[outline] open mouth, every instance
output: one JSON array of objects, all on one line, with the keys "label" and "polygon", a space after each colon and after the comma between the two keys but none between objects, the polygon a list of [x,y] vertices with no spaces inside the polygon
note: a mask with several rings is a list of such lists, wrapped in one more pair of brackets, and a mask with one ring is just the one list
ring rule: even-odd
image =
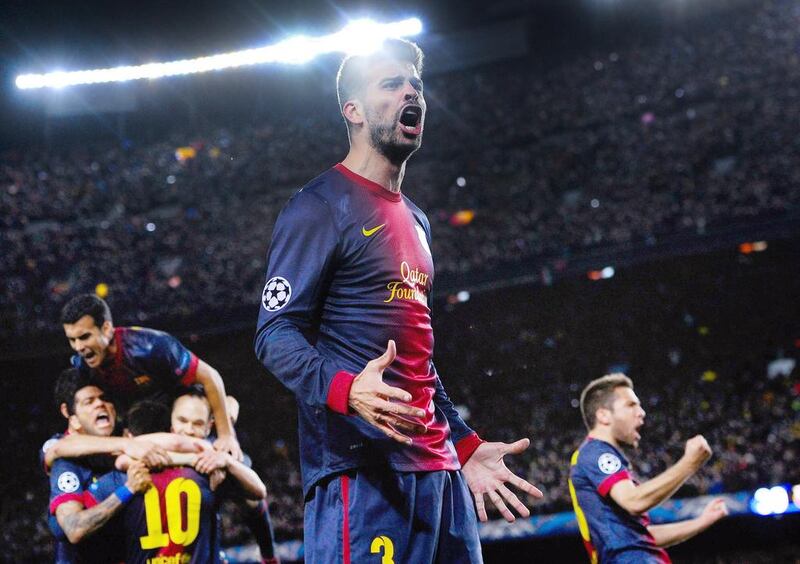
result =
[{"label": "open mouth", "polygon": [[107,412],[100,412],[95,419],[95,424],[98,426],[103,426],[110,425],[111,421],[110,416]]},{"label": "open mouth", "polygon": [[402,109],[399,121],[401,130],[407,134],[415,136],[419,135],[422,131],[422,107],[415,105],[408,105]]}]

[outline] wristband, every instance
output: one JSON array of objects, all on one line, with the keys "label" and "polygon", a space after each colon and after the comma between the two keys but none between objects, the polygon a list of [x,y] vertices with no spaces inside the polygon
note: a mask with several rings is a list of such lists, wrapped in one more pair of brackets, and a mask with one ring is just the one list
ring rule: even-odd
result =
[{"label": "wristband", "polygon": [[125,485],[121,485],[116,489],[114,493],[120,500],[124,504],[128,502],[135,494]]}]

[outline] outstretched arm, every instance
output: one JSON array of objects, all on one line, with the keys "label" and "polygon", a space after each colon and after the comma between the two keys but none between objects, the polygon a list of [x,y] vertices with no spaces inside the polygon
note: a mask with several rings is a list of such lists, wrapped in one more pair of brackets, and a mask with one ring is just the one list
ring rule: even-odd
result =
[{"label": "outstretched arm", "polygon": [[724,500],[720,497],[711,501],[704,509],[700,516],[696,518],[680,522],[667,524],[648,526],[648,530],[654,538],[657,545],[665,548],[685,541],[704,531],[718,521],[728,515],[728,510]]},{"label": "outstretched arm", "polygon": [[706,441],[700,434],[687,441],[684,454],[678,462],[657,476],[637,486],[629,479],[622,480],[613,485],[609,494],[616,503],[632,515],[639,515],[646,512],[672,496],[684,482],[696,472],[710,457],[712,453],[711,449]]}]

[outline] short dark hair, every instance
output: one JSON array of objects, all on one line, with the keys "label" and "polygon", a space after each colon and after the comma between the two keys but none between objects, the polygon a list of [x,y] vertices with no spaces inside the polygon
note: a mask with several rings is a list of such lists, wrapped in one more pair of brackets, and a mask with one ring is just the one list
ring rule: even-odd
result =
[{"label": "short dark hair", "polygon": [[97,326],[101,327],[105,321],[112,322],[112,316],[108,305],[103,299],[93,294],[82,294],[71,299],[61,310],[61,324],[72,324],[76,322],[86,315],[91,316]]},{"label": "short dark hair", "polygon": [[67,412],[71,415],[75,413],[75,395],[83,388],[89,386],[97,386],[97,383],[93,381],[90,375],[75,368],[69,368],[62,371],[57,378],[54,390],[54,400],[57,410],[60,410],[62,404],[66,404],[67,408]]},{"label": "short dark hair", "polygon": [[132,405],[128,411],[126,417],[126,426],[129,432],[135,436],[159,432],[168,432],[170,428],[170,411],[167,405],[159,401],[147,400],[142,400]]},{"label": "short dark hair", "polygon": [[340,111],[343,107],[344,103],[353,98],[362,88],[366,69],[376,62],[389,59],[413,64],[419,74],[422,75],[424,55],[422,51],[415,43],[403,39],[391,38],[385,40],[380,50],[367,55],[351,55],[344,58],[338,70],[336,86]]},{"label": "short dark hair", "polygon": [[611,409],[614,401],[614,391],[620,387],[627,387],[633,390],[633,383],[631,379],[625,375],[620,373],[616,373],[603,376],[592,381],[583,389],[580,398],[580,407],[583,420],[588,430],[591,431],[596,424],[596,411],[601,408]]}]

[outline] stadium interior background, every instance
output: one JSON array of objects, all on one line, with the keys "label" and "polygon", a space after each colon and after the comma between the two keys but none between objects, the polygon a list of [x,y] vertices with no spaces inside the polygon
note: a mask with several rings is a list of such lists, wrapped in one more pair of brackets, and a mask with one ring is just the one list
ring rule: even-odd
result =
[{"label": "stadium interior background", "polygon": [[[46,93],[15,90],[12,77],[21,72],[189,57],[255,45],[290,32],[326,33],[339,28],[343,11],[386,20],[416,15],[426,28],[416,39],[427,53],[425,88],[430,111],[422,150],[411,159],[403,190],[431,217],[436,271],[433,306],[437,367],[460,410],[481,435],[498,441],[530,436],[533,446],[512,467],[546,492],[545,500],[532,505],[535,518],[571,510],[566,483],[569,456],[584,435],[576,399],[585,382],[612,370],[632,376],[648,415],[635,465],[642,477],[653,476],[675,460],[686,437],[703,432],[716,453],[711,463],[676,494],[677,499],[800,484],[800,300],[800,6],[788,0],[606,0],[480,3],[472,0],[436,4],[333,4],[177,3],[134,11],[87,2],[9,4],[0,14],[0,112],[0,388],[3,421],[0,561],[40,561],[52,553],[46,522],[47,485],[38,465],[38,447],[64,424],[52,405],[53,378],[67,363],[70,351],[57,322],[59,308],[72,294],[89,291],[105,292],[118,325],[141,325],[170,331],[222,373],[229,392],[241,399],[240,440],[267,484],[278,541],[288,545],[303,535],[295,408],[291,395],[261,368],[251,351],[266,252],[274,219],[291,192],[346,154],[346,140],[332,87],[339,56],[324,56],[305,65],[279,65]],[[759,516],[747,509],[671,552],[677,562],[796,562],[800,553],[800,513]],[[511,533],[483,543],[487,562],[582,562],[585,556],[578,534],[516,538]],[[225,507],[225,544],[242,547],[251,543],[233,507]]]}]

